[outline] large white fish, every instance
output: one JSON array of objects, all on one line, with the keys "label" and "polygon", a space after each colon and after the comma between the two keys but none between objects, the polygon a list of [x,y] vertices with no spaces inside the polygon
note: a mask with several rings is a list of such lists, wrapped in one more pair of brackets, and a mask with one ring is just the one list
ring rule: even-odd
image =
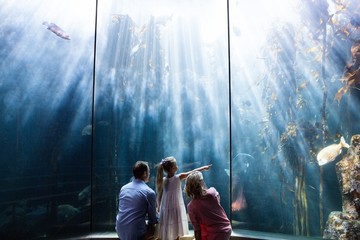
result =
[{"label": "large white fish", "polygon": [[317,158],[318,164],[321,166],[330,162],[334,161],[339,154],[341,154],[342,150],[343,147],[348,148],[349,148],[349,144],[346,143],[344,137],[341,137],[340,142],[337,144],[333,144],[328,146],[324,148],[318,153]]}]

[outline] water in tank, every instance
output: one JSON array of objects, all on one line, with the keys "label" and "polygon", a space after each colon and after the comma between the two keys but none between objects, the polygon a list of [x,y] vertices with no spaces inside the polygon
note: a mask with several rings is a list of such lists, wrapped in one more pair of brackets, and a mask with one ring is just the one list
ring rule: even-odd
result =
[{"label": "water in tank", "polygon": [[[96,232],[114,232],[119,189],[131,180],[133,164],[141,159],[149,163],[151,175],[148,185],[155,190],[157,164],[168,155],[176,157],[180,173],[211,163],[213,168],[203,173],[207,185],[217,189],[221,197],[221,203],[231,221],[233,230],[284,234],[292,236],[322,237],[329,213],[342,210],[342,196],[335,164],[347,153],[347,147],[341,147],[342,151],[330,156],[325,154],[318,161],[317,154],[328,145],[339,146],[341,136],[348,145],[352,136],[359,133],[359,71],[360,9],[356,0],[335,1],[263,0],[198,0],[167,1],[163,0],[95,0],[11,1],[1,0],[0,17],[0,167],[0,236],[5,239],[57,238],[84,235]],[[184,195],[185,204],[191,200]]]}]

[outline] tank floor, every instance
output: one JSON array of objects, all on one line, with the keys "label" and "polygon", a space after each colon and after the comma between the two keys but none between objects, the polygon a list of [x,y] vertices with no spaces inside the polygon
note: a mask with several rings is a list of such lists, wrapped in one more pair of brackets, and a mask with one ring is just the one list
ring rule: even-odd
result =
[{"label": "tank floor", "polygon": [[[289,235],[273,233],[258,232],[254,231],[235,229],[232,234],[231,239],[236,240],[295,240],[324,239],[321,237],[306,237]],[[102,240],[118,240],[117,234],[114,232],[106,232],[102,233],[96,233],[84,236],[73,238],[67,238],[62,240],[78,240],[83,239],[83,240],[87,239]],[[181,237],[180,240],[192,240],[194,239],[192,235],[193,233],[194,232],[190,231],[190,235],[188,236]]]}]

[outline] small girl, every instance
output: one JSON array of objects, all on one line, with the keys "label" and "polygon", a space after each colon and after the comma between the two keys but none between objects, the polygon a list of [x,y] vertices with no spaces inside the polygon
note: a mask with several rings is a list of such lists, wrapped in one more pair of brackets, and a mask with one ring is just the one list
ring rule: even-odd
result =
[{"label": "small girl", "polygon": [[[188,222],[186,211],[181,188],[181,181],[185,179],[191,172],[198,171],[209,170],[212,165],[206,165],[188,172],[176,174],[178,167],[175,158],[171,156],[162,160],[158,167],[156,185],[158,210],[160,211],[159,218],[159,236],[161,240],[174,240],[189,233]],[[167,174],[165,178],[163,172]]]}]

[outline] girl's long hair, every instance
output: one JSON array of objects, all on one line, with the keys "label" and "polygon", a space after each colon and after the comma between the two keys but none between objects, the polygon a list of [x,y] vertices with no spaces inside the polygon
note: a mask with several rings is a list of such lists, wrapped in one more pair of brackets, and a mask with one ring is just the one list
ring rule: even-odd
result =
[{"label": "girl's long hair", "polygon": [[172,157],[166,157],[166,158],[161,160],[161,161],[158,165],[156,180],[156,184],[157,200],[158,207],[160,207],[161,200],[163,191],[163,185],[164,171],[167,172],[173,167],[176,162],[176,160],[175,158],[171,156]]},{"label": "girl's long hair", "polygon": [[158,164],[156,180],[156,184],[157,200],[157,204],[158,208],[160,208],[160,204],[163,190],[163,166],[160,162],[160,164]]}]

